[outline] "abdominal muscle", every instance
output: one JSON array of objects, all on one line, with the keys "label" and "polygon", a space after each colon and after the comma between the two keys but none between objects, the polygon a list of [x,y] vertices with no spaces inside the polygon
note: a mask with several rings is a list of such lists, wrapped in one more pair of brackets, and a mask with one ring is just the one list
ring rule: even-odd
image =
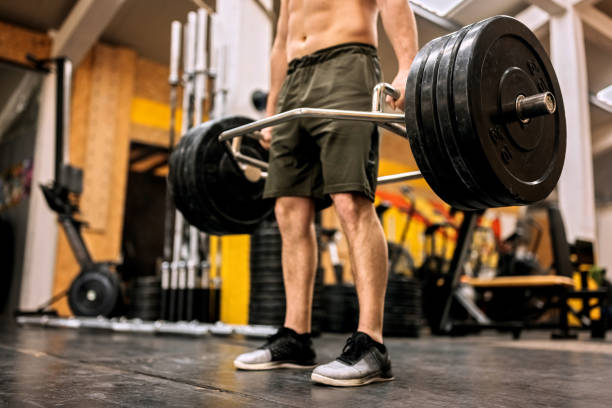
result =
[{"label": "abdominal muscle", "polygon": [[289,13],[288,20],[288,28],[286,49],[288,61],[310,54],[318,50],[343,43],[357,42],[377,46],[377,37],[376,26],[377,12],[375,0],[287,0]]}]

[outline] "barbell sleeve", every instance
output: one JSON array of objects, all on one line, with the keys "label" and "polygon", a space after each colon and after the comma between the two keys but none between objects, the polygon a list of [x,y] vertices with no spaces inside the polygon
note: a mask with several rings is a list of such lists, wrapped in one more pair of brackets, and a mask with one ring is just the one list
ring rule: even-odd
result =
[{"label": "barbell sleeve", "polygon": [[556,110],[556,101],[554,95],[550,92],[543,92],[530,96],[519,95],[517,98],[515,103],[516,115],[518,119],[525,123],[529,121],[529,119],[539,116],[553,114]]},{"label": "barbell sleeve", "polygon": [[282,123],[299,118],[324,118],[340,120],[348,120],[363,121],[375,123],[404,123],[404,114],[344,110],[311,108],[297,108],[291,110],[261,119],[257,121],[222,132],[219,136],[219,141],[223,142],[227,140]]}]

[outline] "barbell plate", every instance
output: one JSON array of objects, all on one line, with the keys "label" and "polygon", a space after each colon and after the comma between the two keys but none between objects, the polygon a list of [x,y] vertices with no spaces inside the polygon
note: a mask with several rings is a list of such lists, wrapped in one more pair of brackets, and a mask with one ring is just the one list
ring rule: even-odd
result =
[{"label": "barbell plate", "polygon": [[[218,136],[222,131],[252,122],[251,119],[235,116],[207,122],[189,131],[181,140],[170,161],[170,170],[169,183],[177,206],[188,222],[203,231],[217,235],[251,233],[260,222],[269,217],[273,209],[273,200],[262,200],[264,180],[253,183],[247,180],[242,172],[233,161],[226,147],[218,141]],[[242,141],[241,153],[266,161],[268,152],[254,140],[245,137]]]},{"label": "barbell plate", "polygon": [[435,167],[435,157],[429,157],[425,146],[426,136],[423,132],[422,127],[421,86],[426,63],[430,54],[435,52],[442,39],[438,38],[429,42],[418,52],[413,61],[406,84],[405,97],[405,121],[407,134],[413,155],[423,176],[432,189],[437,193],[444,192],[443,186],[439,182]]},{"label": "barbell plate", "polygon": [[454,200],[447,203],[456,208],[466,210],[480,209],[502,205],[478,183],[467,164],[458,141],[458,134],[454,106],[452,98],[453,93],[452,82],[456,55],[460,45],[471,26],[467,26],[453,35],[453,40],[449,42],[442,52],[436,82],[436,108],[438,129],[440,138],[439,148],[444,149],[448,158],[448,166],[452,167],[447,171],[459,177],[450,186],[455,185],[455,189],[459,194],[454,195]]},{"label": "barbell plate", "polygon": [[[461,146],[470,146],[470,156],[466,158],[473,174],[487,191],[505,205],[529,204],[546,198],[557,184],[564,162],[566,143],[566,133],[563,101],[557,78],[545,51],[533,33],[519,21],[510,17],[498,16],[485,20],[471,28],[462,42],[456,58],[453,82],[453,95]],[[502,105],[514,102],[520,94],[551,91],[558,102],[555,114],[533,118],[525,125],[516,120],[507,120],[502,111]]]},{"label": "barbell plate", "polygon": [[186,150],[183,160],[183,182],[185,186],[183,193],[187,198],[188,207],[194,221],[195,225],[199,225],[199,229],[213,235],[221,235],[225,234],[228,227],[223,225],[222,221],[212,212],[209,209],[206,202],[206,195],[198,189],[197,179],[198,165],[197,151],[206,132],[195,130],[191,136],[192,141]]},{"label": "barbell plate", "polygon": [[[224,145],[218,141],[219,134],[225,130],[233,128],[253,121],[245,117],[234,116],[211,121],[206,123],[207,127],[197,148],[197,158],[195,162],[198,168],[196,174],[198,189],[207,204],[211,213],[220,220],[228,233],[251,233],[261,221],[269,217],[273,210],[274,201],[262,199],[264,183],[263,179],[254,183],[247,180],[241,170],[237,168]],[[240,152],[263,161],[267,161],[268,152],[255,140],[243,137]]]},{"label": "barbell plate", "polygon": [[435,51],[430,54],[425,65],[421,86],[421,115],[422,131],[420,135],[425,151],[430,163],[435,166],[433,170],[442,189],[436,192],[441,198],[452,206],[456,206],[460,203],[467,203],[472,209],[488,205],[478,200],[479,195],[472,192],[457,172],[453,164],[457,157],[449,154],[447,147],[457,136],[452,132],[442,131],[438,116],[439,105],[445,103],[444,99],[438,100],[437,95],[437,89],[439,85],[439,68],[447,46],[452,53],[456,41],[466,29],[463,29],[455,33],[442,37],[440,42]]}]

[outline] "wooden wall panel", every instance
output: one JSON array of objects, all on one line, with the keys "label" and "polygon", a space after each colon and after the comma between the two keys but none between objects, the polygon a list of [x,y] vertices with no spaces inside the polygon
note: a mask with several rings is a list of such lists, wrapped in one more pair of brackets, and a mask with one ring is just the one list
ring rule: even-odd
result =
[{"label": "wooden wall panel", "polygon": [[0,22],[0,58],[19,63],[30,65],[26,58],[27,52],[38,58],[48,58],[50,54],[51,40],[47,34],[14,26],[6,23]]},{"label": "wooden wall panel", "polygon": [[[136,70],[137,74],[134,86],[134,93],[135,97],[145,98],[150,100],[167,104],[169,100],[169,95],[170,89],[168,84],[169,68],[166,66],[145,58],[138,58],[136,64]],[[177,98],[179,102],[181,100]]]},{"label": "wooden wall panel", "polygon": [[112,185],[113,153],[113,141],[116,129],[117,102],[119,101],[119,84],[120,74],[114,59],[115,53],[112,47],[97,44],[94,49],[94,57],[91,86],[91,93],[88,122],[86,152],[84,171],[84,188],[81,206],[84,217],[92,229],[102,231],[106,228],[109,208]]}]

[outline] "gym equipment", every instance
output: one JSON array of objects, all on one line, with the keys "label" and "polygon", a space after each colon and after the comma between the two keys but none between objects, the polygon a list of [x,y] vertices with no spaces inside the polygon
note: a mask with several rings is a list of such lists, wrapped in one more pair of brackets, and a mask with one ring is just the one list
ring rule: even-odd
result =
[{"label": "gym equipment", "polygon": [[390,272],[385,299],[383,329],[383,336],[408,337],[419,337],[420,324],[422,312],[421,307],[421,291],[420,282],[413,278]]},{"label": "gym equipment", "polygon": [[266,110],[267,99],[268,97],[268,93],[261,90],[256,90],[252,93],[251,98],[251,100],[253,105],[256,110],[262,112]]},{"label": "gym equipment", "polygon": [[71,310],[77,316],[87,316],[91,317],[100,316],[113,316],[120,304],[120,281],[116,274],[111,271],[106,264],[99,264],[94,264],[89,268],[85,268],[81,272],[72,282],[68,292],[68,302]]},{"label": "gym equipment", "polygon": [[[161,272],[161,311],[160,313],[162,318],[169,318],[169,297],[171,274],[171,264],[173,256],[173,236],[176,219],[176,211],[170,190],[168,187],[166,190],[166,208],[164,228],[164,236],[163,261],[160,266]],[[170,95],[169,99],[170,111],[169,142],[169,153],[173,149],[175,142],[175,126],[177,103],[177,91],[179,84],[179,79],[178,72],[181,36],[181,23],[177,21],[172,21],[171,26],[170,59],[168,84],[170,88]]]},{"label": "gym equipment", "polygon": [[[398,92],[386,83],[375,86],[371,112],[310,108],[299,108],[250,123],[245,119],[235,117],[216,120],[194,129],[187,137],[193,141],[189,150],[187,142],[173,153],[170,163],[175,201],[188,220],[205,231],[218,234],[251,232],[270,208],[260,198],[267,169],[264,153],[248,142],[261,137],[259,130],[290,120],[317,117],[339,120],[368,121],[408,139],[420,171],[379,177],[378,184],[402,181],[423,177],[437,194],[454,208],[470,211],[494,207],[529,204],[546,198],[556,185],[562,169],[565,155],[566,133],[562,96],[555,73],[545,51],[533,33],[524,25],[511,17],[497,16],[466,27],[452,34],[433,40],[420,50],[414,60],[406,85],[406,106],[404,114],[382,113],[384,94],[398,97]],[[209,142],[218,137],[220,143]]]},{"label": "gym equipment", "polygon": [[403,210],[406,214],[406,220],[401,232],[400,238],[397,243],[388,242],[389,266],[390,273],[396,273],[409,271],[414,274],[415,267],[413,258],[408,250],[404,247],[408,234],[409,229],[414,215],[416,211],[416,201],[409,186],[401,186],[400,191],[408,201],[410,206],[408,210]]},{"label": "gym equipment", "polygon": [[[36,65],[45,67],[51,64],[55,65],[56,77],[56,96],[55,163],[54,181],[40,186],[46,201],[52,211],[57,213],[59,222],[65,233],[69,244],[80,267],[80,273],[72,282],[67,292],[69,305],[73,313],[78,316],[112,316],[120,311],[123,301],[123,296],[118,275],[112,270],[116,265],[112,262],[94,262],[84,241],[81,232],[83,222],[74,217],[79,211],[78,201],[82,190],[82,170],[68,164],[68,134],[67,127],[70,115],[69,102],[72,71],[72,63],[66,58],[57,58],[45,60],[39,60],[29,57]],[[57,300],[58,295],[51,300]]]},{"label": "gym equipment", "polygon": [[[282,325],[284,320],[286,303],[281,260],[281,249],[282,245],[280,233],[276,220],[264,220],[251,236],[250,259],[250,281],[249,324],[266,324],[278,326]],[[323,278],[323,270],[319,267],[316,272],[314,287],[311,326],[311,334],[316,335],[322,331],[322,323],[325,313],[322,302]],[[319,228],[317,228],[317,236],[319,236]]]},{"label": "gym equipment", "polygon": [[135,279],[129,293],[130,304],[129,315],[133,318],[139,318],[143,320],[152,321],[156,320],[160,318],[161,304],[161,287],[159,277],[155,276],[142,276]]},{"label": "gym equipment", "polygon": [[518,221],[516,229],[514,233],[504,240],[499,249],[498,276],[514,276],[537,275],[545,274],[543,269],[537,260],[535,255],[538,249],[541,240],[542,230],[540,226],[531,217],[524,217]]}]

